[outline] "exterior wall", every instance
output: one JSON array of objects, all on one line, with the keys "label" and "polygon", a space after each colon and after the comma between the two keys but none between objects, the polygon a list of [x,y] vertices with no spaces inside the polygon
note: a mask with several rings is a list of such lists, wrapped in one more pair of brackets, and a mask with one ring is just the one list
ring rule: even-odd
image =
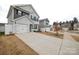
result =
[{"label": "exterior wall", "polygon": [[19,7],[30,12],[30,14],[31,14],[37,17],[38,19],[38,17],[32,8],[32,6],[31,5],[27,6],[29,5],[25,6]]},{"label": "exterior wall", "polygon": [[44,27],[44,21],[39,21],[39,25],[40,29],[42,27]]},{"label": "exterior wall", "polygon": [[12,28],[12,24],[5,24],[5,35],[7,35],[13,32]]},{"label": "exterior wall", "polygon": [[30,27],[28,26],[32,23],[28,20],[28,17],[27,19],[24,15],[24,17],[17,19],[16,24],[18,25],[16,26],[23,25],[27,25],[28,29],[27,28],[27,32],[30,32]]},{"label": "exterior wall", "polygon": [[30,13],[29,17],[28,15],[29,19],[31,19],[34,24],[39,24],[39,21],[32,20],[31,17],[32,15],[32,17],[36,17],[37,20],[39,20],[39,17],[35,12],[30,5],[28,6],[23,6],[25,7],[21,6],[23,7],[19,7],[25,10],[30,12]]},{"label": "exterior wall", "polygon": [[68,31],[68,28],[63,28],[64,31]]},{"label": "exterior wall", "polygon": [[14,8],[12,6],[10,14],[8,18],[8,23],[11,24],[13,19],[14,19]]},{"label": "exterior wall", "polygon": [[28,16],[25,16],[15,19],[16,20],[16,24],[32,24],[31,21],[26,17]]},{"label": "exterior wall", "polygon": [[70,27],[70,23],[64,23],[66,24],[61,24],[61,27],[65,28],[69,28]]},{"label": "exterior wall", "polygon": [[49,26],[48,28],[40,28],[40,31],[43,32],[49,32],[50,30]]},{"label": "exterior wall", "polygon": [[[49,23],[48,21],[44,20],[43,21],[39,21],[39,27],[41,28],[45,28],[43,27],[49,26]],[[47,22],[48,24],[48,25],[46,24]]]},{"label": "exterior wall", "polygon": [[[49,25],[49,23],[48,21],[44,20],[44,25],[47,26]],[[48,25],[46,24],[47,22],[48,24]]]},{"label": "exterior wall", "polygon": [[0,23],[0,32],[5,32],[5,25],[1,25]]},{"label": "exterior wall", "polygon": [[28,32],[29,30],[29,24],[31,24],[31,23],[26,16],[21,17],[16,19],[15,18],[16,22],[14,21],[15,22],[11,22],[5,25],[5,34],[16,33],[17,29],[16,27],[18,27],[20,25],[28,25]]},{"label": "exterior wall", "polygon": [[[25,15],[28,15],[29,16],[29,13],[27,11],[28,14],[27,14],[24,12],[14,8],[14,19],[21,17]],[[17,15],[19,14],[18,11],[22,12],[21,13],[21,15]]]}]

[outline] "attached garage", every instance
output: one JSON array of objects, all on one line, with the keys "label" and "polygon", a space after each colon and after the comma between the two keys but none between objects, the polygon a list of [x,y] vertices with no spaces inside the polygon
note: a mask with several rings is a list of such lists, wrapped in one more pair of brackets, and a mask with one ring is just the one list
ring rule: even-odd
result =
[{"label": "attached garage", "polygon": [[16,33],[24,33],[29,32],[29,28],[28,24],[23,25],[25,24],[16,24]]},{"label": "attached garage", "polygon": [[29,32],[29,28],[28,24],[12,24],[14,25],[10,24],[6,24],[5,27],[5,34],[18,33],[25,33]]}]

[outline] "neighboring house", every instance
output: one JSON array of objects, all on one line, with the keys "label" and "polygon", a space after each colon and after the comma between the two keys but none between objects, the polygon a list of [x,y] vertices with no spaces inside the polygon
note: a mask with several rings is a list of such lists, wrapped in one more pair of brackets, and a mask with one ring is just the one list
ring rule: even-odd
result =
[{"label": "neighboring house", "polygon": [[79,30],[79,22],[77,23],[75,23],[74,26],[74,30]]},{"label": "neighboring house", "polygon": [[[64,22],[66,23],[61,23],[61,26],[63,30],[68,31],[69,29],[70,27],[71,29],[71,23],[67,22],[69,23]],[[78,23],[74,23],[74,30],[79,30],[79,21]]]},{"label": "neighboring house", "polygon": [[61,25],[60,25],[62,29],[62,30],[67,31],[68,31],[69,27],[70,27],[70,23],[61,23]]},{"label": "neighboring house", "polygon": [[5,34],[10,34],[13,33],[11,34],[16,33],[25,33],[29,32],[38,31],[39,20],[39,16],[35,10],[32,5],[28,4],[29,5],[11,5],[7,16],[8,22],[5,26]]},{"label": "neighboring house", "polygon": [[51,29],[51,25],[49,25],[49,21],[48,18],[44,18],[46,19],[39,20],[39,30],[43,32],[50,31]]}]

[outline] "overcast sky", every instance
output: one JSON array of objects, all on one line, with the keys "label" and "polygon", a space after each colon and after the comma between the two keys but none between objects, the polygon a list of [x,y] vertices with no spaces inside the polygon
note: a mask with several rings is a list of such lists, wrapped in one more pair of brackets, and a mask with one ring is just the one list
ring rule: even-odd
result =
[{"label": "overcast sky", "polygon": [[51,25],[54,21],[56,21],[60,22],[61,21],[71,20],[74,18],[72,17],[77,17],[79,20],[79,1],[77,0],[0,0],[0,23],[3,22],[5,23],[6,21],[7,23],[7,19],[6,18],[10,5],[17,4],[32,4],[38,14],[39,14],[40,18],[40,19],[47,18],[49,19]]}]

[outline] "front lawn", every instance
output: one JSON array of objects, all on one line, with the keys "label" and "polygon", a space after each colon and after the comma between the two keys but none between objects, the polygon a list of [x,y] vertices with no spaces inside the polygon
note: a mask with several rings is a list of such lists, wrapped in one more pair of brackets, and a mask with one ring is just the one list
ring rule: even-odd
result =
[{"label": "front lawn", "polygon": [[37,55],[39,53],[37,53],[31,48],[17,37],[14,35],[6,36],[2,35],[1,37],[0,35],[0,55]]},{"label": "front lawn", "polygon": [[73,35],[71,35],[72,37],[75,41],[79,42],[79,36]]}]

